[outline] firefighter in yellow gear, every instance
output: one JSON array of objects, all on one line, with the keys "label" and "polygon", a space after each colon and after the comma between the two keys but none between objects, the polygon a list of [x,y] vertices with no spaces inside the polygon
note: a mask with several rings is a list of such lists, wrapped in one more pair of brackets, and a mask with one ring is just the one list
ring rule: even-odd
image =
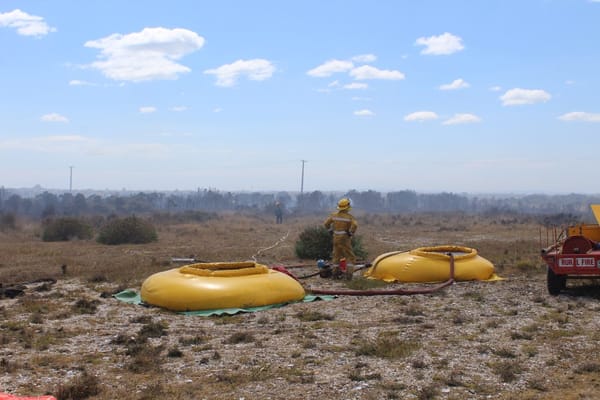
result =
[{"label": "firefighter in yellow gear", "polygon": [[337,208],[338,211],[331,214],[324,222],[324,226],[333,236],[333,252],[332,256],[333,272],[333,276],[337,277],[341,276],[340,265],[340,260],[345,259],[346,263],[346,278],[351,279],[356,259],[355,255],[352,248],[351,238],[355,233],[358,226],[356,220],[349,212],[351,209],[351,204],[350,200],[346,198],[342,198],[338,203]]}]

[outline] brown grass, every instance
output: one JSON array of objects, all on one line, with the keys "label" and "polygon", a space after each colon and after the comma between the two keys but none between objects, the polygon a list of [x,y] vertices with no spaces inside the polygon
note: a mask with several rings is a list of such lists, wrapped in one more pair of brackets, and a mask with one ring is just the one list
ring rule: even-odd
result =
[{"label": "brown grass", "polygon": [[[149,274],[174,267],[171,257],[192,257],[205,261],[240,261],[254,259],[264,264],[307,265],[291,271],[300,275],[316,271],[316,261],[295,259],[294,245],[302,229],[321,224],[324,215],[286,220],[283,225],[275,225],[270,216],[229,214],[201,223],[164,223],[158,227],[159,242],[142,245],[104,246],[90,240],[42,243],[39,224],[18,224],[16,231],[0,232],[0,283],[4,285],[25,284],[25,295],[14,299],[0,299],[0,387],[12,394],[27,395],[51,393],[61,398],[91,398],[95,399],[208,398],[284,399],[293,398],[489,398],[594,398],[598,364],[588,358],[598,350],[597,316],[600,307],[593,286],[555,298],[546,294],[544,272],[539,256],[539,226],[513,219],[460,215],[362,215],[358,211],[359,232],[370,259],[386,252],[433,245],[452,244],[478,248],[479,254],[493,262],[506,281],[492,283],[462,282],[430,295],[383,297],[340,297],[332,301],[297,304],[259,313],[207,318],[187,317],[157,309],[123,305],[109,295],[125,288],[137,289]],[[312,277],[305,284],[316,287],[345,288],[348,283]],[[355,288],[376,288],[370,280],[356,279]],[[54,278],[57,283],[35,281],[41,278]]]},{"label": "brown grass", "polygon": [[[0,252],[3,256],[0,262],[0,283],[21,282],[48,277],[59,278],[80,277],[93,283],[100,281],[117,282],[130,285],[138,284],[151,273],[164,269],[170,265],[171,257],[192,257],[205,261],[224,261],[249,260],[256,256],[261,262],[268,264],[280,263],[287,264],[299,262],[294,255],[294,246],[299,234],[304,228],[322,224],[322,217],[308,217],[291,219],[282,225],[274,225],[269,217],[247,215],[228,215],[202,223],[158,225],[159,242],[142,245],[126,245],[110,246],[99,244],[92,240],[79,240],[68,242],[43,242],[38,238],[40,227],[32,223],[22,226],[14,233],[0,232]],[[533,225],[503,224],[477,216],[443,216],[444,224],[451,226],[460,224],[461,230],[439,232],[440,217],[433,215],[402,217],[411,223],[385,223],[385,215],[359,215],[359,233],[370,259],[386,251],[405,250],[417,247],[452,243],[477,248],[480,254],[489,259],[508,272],[541,265],[538,254],[538,227]],[[264,250],[285,237],[285,241],[273,248]]]}]

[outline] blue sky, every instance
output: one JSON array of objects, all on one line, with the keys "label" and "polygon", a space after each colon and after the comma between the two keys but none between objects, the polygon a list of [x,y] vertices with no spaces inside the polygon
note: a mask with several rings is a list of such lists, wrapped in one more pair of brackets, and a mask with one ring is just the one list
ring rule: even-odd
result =
[{"label": "blue sky", "polygon": [[70,169],[73,165],[73,189],[190,190],[209,187],[224,190],[300,190],[302,163],[305,159],[304,191],[356,190],[492,193],[597,193],[600,164],[600,0],[375,1],[113,1],[4,1],[0,5],[0,186],[68,188]]}]

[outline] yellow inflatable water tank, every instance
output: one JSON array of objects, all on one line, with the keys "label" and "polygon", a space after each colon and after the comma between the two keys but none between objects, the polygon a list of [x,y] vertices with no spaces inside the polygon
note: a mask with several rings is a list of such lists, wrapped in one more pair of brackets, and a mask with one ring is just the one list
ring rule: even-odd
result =
[{"label": "yellow inflatable water tank", "polygon": [[460,246],[446,245],[439,246],[418,248],[407,252],[393,252],[382,254],[374,260],[371,267],[365,271],[364,276],[391,282],[395,281],[404,282],[442,282],[448,280],[450,276],[450,257],[447,253],[452,253],[454,258],[455,272],[455,281],[482,280],[498,279],[494,272],[494,267],[492,263],[479,255],[475,249]]},{"label": "yellow inflatable water tank", "polygon": [[141,298],[145,303],[176,311],[188,311],[209,310],[231,308],[245,308],[279,304],[302,300],[306,294],[303,287],[293,278],[283,273],[270,269],[263,265],[251,262],[232,262],[228,263],[196,263],[154,274],[147,278],[142,285],[140,294]]}]

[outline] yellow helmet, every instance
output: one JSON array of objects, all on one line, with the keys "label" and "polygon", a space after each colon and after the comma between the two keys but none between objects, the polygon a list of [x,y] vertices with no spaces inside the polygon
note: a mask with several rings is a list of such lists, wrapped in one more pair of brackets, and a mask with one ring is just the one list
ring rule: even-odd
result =
[{"label": "yellow helmet", "polygon": [[343,198],[338,201],[337,209],[340,210],[349,210],[351,207],[351,203],[349,199],[347,198]]}]

